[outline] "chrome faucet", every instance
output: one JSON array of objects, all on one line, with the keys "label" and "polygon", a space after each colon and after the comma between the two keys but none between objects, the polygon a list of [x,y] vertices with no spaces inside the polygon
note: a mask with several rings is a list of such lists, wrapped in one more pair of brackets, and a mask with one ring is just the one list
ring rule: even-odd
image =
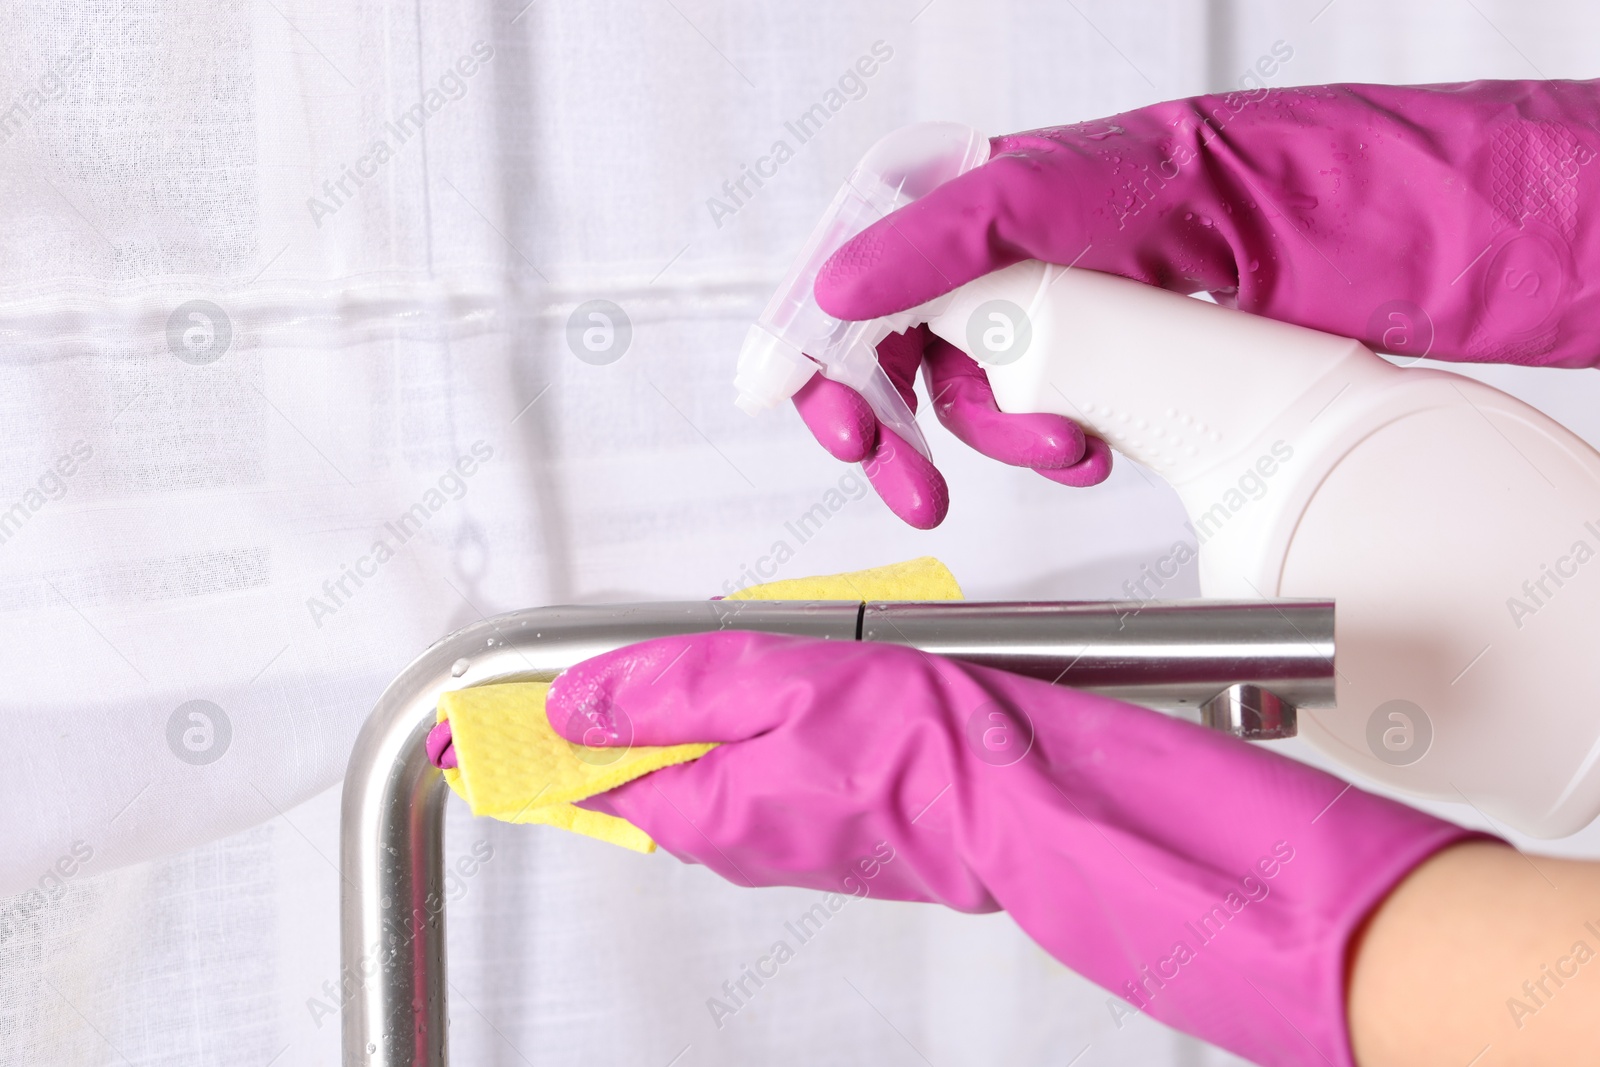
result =
[{"label": "chrome faucet", "polygon": [[1191,712],[1207,725],[1251,740],[1294,736],[1297,708],[1332,707],[1334,699],[1334,605],[1327,601],[1047,602],[804,602],[727,600],[529,609],[488,619],[446,636],[423,653],[389,685],[359,734],[346,772],[341,812],[341,976],[344,1067],[446,1067],[447,1051],[442,807],[449,788],[425,755],[440,693],[495,682],[544,680],[593,655],[653,637],[728,629],[783,633],[839,641],[871,640],[892,643],[1116,697],[1164,711]]}]

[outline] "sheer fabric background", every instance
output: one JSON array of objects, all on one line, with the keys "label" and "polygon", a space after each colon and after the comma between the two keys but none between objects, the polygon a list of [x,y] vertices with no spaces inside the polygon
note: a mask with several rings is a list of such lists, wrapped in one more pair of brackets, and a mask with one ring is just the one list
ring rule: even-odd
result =
[{"label": "sheer fabric background", "polygon": [[[0,658],[9,771],[0,783],[0,1062],[33,1065],[338,1063],[337,781],[356,729],[387,680],[432,639],[480,616],[538,603],[708,596],[761,577],[827,572],[931,553],[948,561],[973,597],[1109,597],[1184,532],[1172,494],[1125,462],[1105,487],[1075,493],[977,459],[927,420],[955,498],[949,522],[929,535],[904,529],[785,412],[752,421],[730,405],[732,355],[783,265],[850,165],[882,131],[919,118],[954,118],[997,132],[1095,117],[1166,98],[1231,87],[1280,41],[1293,51],[1265,84],[1587,76],[1598,16],[1576,2],[1040,3],[952,0],[764,5],[685,0],[340,3],[123,0],[91,11],[14,1],[0,19]],[[474,822],[453,806],[449,821],[452,1041],[457,1063],[1230,1063],[1229,1059],[1142,1019],[1115,1024],[1105,996],[1034,949],[1007,919],[872,902],[851,905],[720,1029],[705,1007],[813,901],[805,891],[738,891],[698,869],[550,832]],[[1600,440],[1600,386],[1592,373],[1487,369],[1484,374]],[[602,298],[623,308],[632,336],[614,363],[579,359],[567,325],[578,306]],[[803,543],[784,524],[823,500],[843,500]],[[762,184],[735,184],[780,139],[793,151]],[[791,125],[821,102],[828,115],[797,136]],[[1560,847],[1600,855],[1592,831]]]}]

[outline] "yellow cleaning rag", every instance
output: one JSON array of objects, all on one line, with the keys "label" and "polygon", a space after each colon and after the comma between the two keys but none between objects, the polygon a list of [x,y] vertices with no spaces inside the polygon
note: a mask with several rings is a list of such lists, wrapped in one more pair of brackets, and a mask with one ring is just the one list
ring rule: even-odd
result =
[{"label": "yellow cleaning rag", "polygon": [[[715,747],[714,743],[632,747],[625,749],[595,748],[569,743],[550,728],[544,709],[549,683],[528,682],[477,686],[442,694],[437,711],[439,722],[449,718],[458,767],[443,771],[448,784],[468,803],[473,814],[516,823],[536,823],[557,826],[643,852],[655,851],[655,843],[641,830],[620,818],[575,807],[574,803],[658,769],[693,760]],[[963,594],[947,567],[930,556],[848,574],[778,581],[739,591],[727,599],[802,600],[960,600]]]}]

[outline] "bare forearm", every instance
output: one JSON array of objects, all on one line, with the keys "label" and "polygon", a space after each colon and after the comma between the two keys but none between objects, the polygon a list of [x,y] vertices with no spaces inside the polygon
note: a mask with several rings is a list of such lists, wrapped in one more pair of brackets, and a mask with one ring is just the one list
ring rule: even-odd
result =
[{"label": "bare forearm", "polygon": [[1500,844],[1470,843],[1448,848],[1417,868],[1381,905],[1352,949],[1349,1018],[1352,1040],[1360,1067],[1541,1067],[1591,1062],[1600,1054],[1600,863],[1527,856]]}]

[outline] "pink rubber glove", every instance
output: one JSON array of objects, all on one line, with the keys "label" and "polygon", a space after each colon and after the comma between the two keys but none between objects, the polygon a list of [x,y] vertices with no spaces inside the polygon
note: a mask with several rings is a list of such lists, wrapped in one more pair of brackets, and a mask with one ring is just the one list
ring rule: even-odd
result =
[{"label": "pink rubber glove", "polygon": [[[1588,222],[1600,193],[1591,165],[1600,147],[1600,82],[1488,82],[1420,87],[1340,85],[1209,96],[1164,103],[1098,121],[995,138],[991,161],[866,229],[828,260],[814,287],[819,304],[836,317],[864,319],[902,311],[996,269],[1030,258],[1113,273],[1184,293],[1210,291],[1223,305],[1355,338],[1396,355],[1480,362],[1590,367],[1600,355],[1600,296],[1586,278],[1600,274],[1600,231]],[[973,447],[1008,462],[1069,471],[1074,439],[1055,416],[996,415],[981,370],[973,363],[962,371],[972,381],[939,417]],[[923,526],[932,510],[913,502],[945,498],[943,479],[911,449],[896,449],[871,479],[895,512]],[[808,426],[838,456],[838,441],[871,441],[875,420],[831,382],[795,397]],[[925,375],[935,397],[952,374],[929,355]],[[883,361],[903,384],[912,376],[898,351]],[[1096,456],[1071,485],[1105,474]]]},{"label": "pink rubber glove", "polygon": [[458,758],[453,747],[453,733],[450,722],[447,718],[431,728],[425,742],[426,753],[432,765],[441,769],[453,769],[458,767]]},{"label": "pink rubber glove", "polygon": [[557,678],[546,706],[551,724],[570,741],[606,733],[622,744],[725,743],[696,762],[662,769],[583,804],[628,819],[683,861],[701,863],[739,885],[791,886],[942,904],[971,913],[1004,909],[1055,958],[1121,997],[1112,1014],[1142,1012],[1264,1065],[1351,1065],[1345,1014],[1346,946],[1365,917],[1413,866],[1448,844],[1479,836],[1242,741],[1132,705],[893,646],[727,631],[653,640],[590,659]]},{"label": "pink rubber glove", "polygon": [[[1070,486],[1096,485],[1110,474],[1111,452],[1103,440],[1087,436],[1070,418],[1048,413],[1007,414],[999,411],[983,370],[967,355],[920,326],[903,334],[891,335],[878,345],[878,359],[913,413],[918,407],[912,384],[919,364],[937,417],[959,439],[987,456],[1013,465],[1029,467],[1053,481]],[[849,387],[817,374],[794,396],[794,402],[808,428],[836,459],[861,463],[871,485],[896,515],[916,529],[930,529],[940,524],[948,512],[948,491],[943,477],[934,465],[878,420],[864,399]]]}]

